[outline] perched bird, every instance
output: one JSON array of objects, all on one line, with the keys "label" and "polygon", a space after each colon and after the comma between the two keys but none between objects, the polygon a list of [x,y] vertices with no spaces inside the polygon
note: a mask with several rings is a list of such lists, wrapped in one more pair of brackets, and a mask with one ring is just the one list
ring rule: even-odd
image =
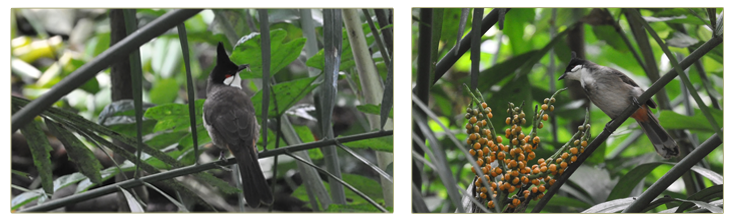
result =
[{"label": "perched bird", "polygon": [[249,68],[248,64],[238,66],[230,60],[222,44],[219,41],[217,49],[217,63],[208,78],[206,93],[207,97],[203,107],[203,122],[213,143],[219,148],[228,149],[237,161],[241,175],[244,197],[248,205],[255,208],[263,204],[272,205],[273,197],[258,162],[258,154],[256,143],[259,137],[260,128],[255,117],[255,110],[250,99],[241,88],[239,72]]},{"label": "perched bird", "polygon": [[633,104],[638,105],[639,109],[631,115],[638,123],[653,145],[657,153],[662,157],[667,159],[679,155],[679,150],[677,144],[670,136],[660,125],[657,119],[649,108],[656,108],[656,104],[651,98],[641,105],[637,99],[644,91],[631,79],[626,75],[615,69],[599,65],[592,62],[579,58],[572,51],[572,58],[563,75],[559,77],[559,80],[566,79],[579,81],[587,97],[599,108],[613,120],[617,117],[629,106]]}]

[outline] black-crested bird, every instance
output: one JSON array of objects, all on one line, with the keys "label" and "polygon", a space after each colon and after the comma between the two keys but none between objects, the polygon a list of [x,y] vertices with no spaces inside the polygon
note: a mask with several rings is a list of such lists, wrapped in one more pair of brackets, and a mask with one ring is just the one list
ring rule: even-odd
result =
[{"label": "black-crested bird", "polygon": [[260,128],[257,122],[254,108],[250,99],[241,88],[239,72],[249,68],[248,64],[238,66],[231,61],[220,41],[217,47],[217,63],[208,78],[206,93],[207,97],[203,107],[203,122],[213,143],[219,148],[228,149],[237,161],[241,175],[244,197],[248,205],[255,208],[263,204],[272,205],[273,197],[259,164],[256,143],[259,137]]},{"label": "black-crested bird", "polygon": [[642,104],[638,102],[637,98],[644,92],[630,77],[615,69],[599,65],[592,62],[579,58],[572,51],[572,58],[563,75],[559,77],[559,80],[566,79],[579,81],[585,93],[590,100],[613,120],[617,117],[629,106],[635,104],[640,108],[631,115],[638,123],[653,145],[657,153],[662,157],[667,159],[679,155],[678,145],[660,125],[657,119],[649,108],[656,108],[656,103],[651,99]]}]

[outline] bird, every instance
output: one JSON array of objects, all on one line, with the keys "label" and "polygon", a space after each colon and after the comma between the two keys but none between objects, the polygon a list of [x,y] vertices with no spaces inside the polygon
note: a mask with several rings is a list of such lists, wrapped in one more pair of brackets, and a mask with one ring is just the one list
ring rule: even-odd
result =
[{"label": "bird", "polygon": [[206,92],[207,97],[203,106],[203,124],[216,147],[223,149],[228,149],[236,160],[241,174],[242,188],[246,202],[251,207],[256,208],[263,204],[272,205],[273,197],[259,164],[256,143],[259,137],[260,126],[257,122],[253,105],[250,98],[241,88],[241,79],[238,74],[243,70],[249,70],[249,64],[235,65],[230,59],[222,43],[218,42],[216,65],[208,76]]},{"label": "bird", "polygon": [[679,155],[679,151],[678,146],[671,136],[661,127],[658,120],[649,108],[657,108],[656,104],[652,99],[648,99],[645,103],[639,103],[637,99],[645,91],[630,78],[620,71],[609,67],[599,65],[590,61],[579,58],[573,50],[571,59],[563,75],[558,78],[559,80],[566,79],[579,81],[584,92],[591,102],[593,103],[613,120],[619,116],[629,105],[636,105],[640,107],[630,116],[636,120],[653,145],[657,153],[666,160]]}]

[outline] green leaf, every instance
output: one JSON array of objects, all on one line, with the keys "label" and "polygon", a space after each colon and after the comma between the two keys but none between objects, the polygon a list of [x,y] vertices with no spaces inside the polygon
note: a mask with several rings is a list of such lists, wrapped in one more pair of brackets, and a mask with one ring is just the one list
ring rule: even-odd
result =
[{"label": "green leaf", "polygon": [[[283,44],[283,41],[288,33],[281,29],[277,29],[270,31],[271,43],[271,57],[270,76],[273,76],[296,59],[300,54],[305,44],[306,40],[305,38],[299,38]],[[253,78],[262,78],[262,68],[260,64],[262,63],[261,54],[260,33],[253,33],[241,38],[235,48],[230,58],[233,62],[239,65],[244,64],[250,64],[251,73],[239,75],[244,79]]]},{"label": "green leaf", "polygon": [[[506,109],[511,101],[517,108],[524,100],[527,104],[523,105],[523,111],[528,115],[533,115],[534,109],[531,105],[533,99],[531,89],[532,88],[527,75],[523,75],[515,79],[509,79],[509,81],[504,84],[498,92],[493,92],[491,97],[486,100],[486,103],[494,109],[493,113],[495,119],[504,119],[509,116],[505,109]],[[533,120],[533,117],[526,117],[527,124],[531,124]],[[498,131],[503,129],[496,128]]]},{"label": "green leaf", "polygon": [[[308,143],[316,141],[309,127],[305,126],[299,126],[293,125],[293,127],[295,131],[298,135],[303,143]],[[322,151],[318,148],[308,149],[308,154],[312,160],[316,160],[324,158],[323,157]]]},{"label": "green leaf", "polygon": [[[339,69],[340,71],[348,70],[355,67],[355,62],[353,59],[353,55],[348,36],[344,28],[342,36],[342,42],[341,63]],[[306,61],[306,66],[316,68],[324,71],[325,60],[324,55],[324,49],[320,49],[320,51]],[[368,24],[363,24],[362,28],[364,32],[364,35],[366,35],[367,45],[371,45],[374,40],[372,35],[370,35],[371,31]],[[382,60],[381,58],[374,58],[374,62]]]},{"label": "green leaf", "polygon": [[48,195],[44,193],[42,189],[35,189],[37,190],[33,190],[27,191],[16,196],[12,198],[11,203],[11,210],[16,210],[21,207],[44,196]]},{"label": "green leaf", "polygon": [[[196,126],[198,138],[197,136],[197,138],[199,146],[209,143],[212,141],[207,131],[204,126],[200,125]],[[178,143],[183,149],[187,149],[193,147],[193,139],[192,133],[188,132],[187,133],[183,138],[179,139]]]},{"label": "green leaf", "polygon": [[622,210],[626,208],[632,203],[635,201],[635,198],[621,198],[623,199],[618,199],[605,202],[595,205],[584,211],[581,213],[615,213]]},{"label": "green leaf", "polygon": [[26,139],[32,155],[34,165],[38,171],[38,174],[41,179],[41,183],[44,190],[48,194],[53,194],[54,185],[53,184],[53,172],[52,174],[53,165],[50,159],[50,152],[53,150],[46,136],[40,126],[40,122],[34,120],[21,128],[20,130]]},{"label": "green leaf", "polygon": [[481,88],[489,88],[496,84],[502,80],[506,77],[513,74],[517,70],[528,60],[540,51],[538,50],[534,50],[518,55],[512,57],[485,70],[480,72],[478,85],[481,85]]},{"label": "green leaf", "polygon": [[[103,182],[113,177],[122,172],[134,171],[136,167],[132,162],[126,160],[118,167],[116,166],[105,169],[100,172],[102,180]],[[80,181],[76,188],[75,193],[80,193],[86,191],[92,187],[99,185],[90,181],[88,178],[87,178]]]},{"label": "green leaf", "polygon": [[151,147],[159,150],[161,149],[177,143],[185,136],[190,134],[189,132],[185,131],[180,131],[178,132],[171,132],[163,133],[156,135],[145,142],[145,145],[146,144]]},{"label": "green leaf", "polygon": [[[157,132],[171,129],[174,131],[182,131],[188,129],[190,126],[188,105],[184,104],[170,103],[149,108],[145,113],[144,117],[157,120],[153,132]],[[195,100],[196,110],[196,125],[198,126],[202,125],[202,107],[205,100],[203,99]]]},{"label": "green leaf", "polygon": [[[672,111],[662,111],[658,119],[660,124],[666,129],[677,129],[681,130],[686,129],[698,132],[715,132],[711,125],[699,109],[694,109],[695,113],[693,116],[682,115]],[[710,112],[719,125],[723,124],[723,112],[717,109],[709,108]]]},{"label": "green leaf", "polygon": [[[363,176],[351,174],[343,174],[342,179],[343,180],[378,203],[382,204],[384,203],[381,184],[377,181]],[[346,190],[345,193],[347,200],[350,201],[348,205],[368,205],[372,206],[371,204],[357,194],[350,190]],[[300,185],[290,196],[297,198],[306,202],[306,204],[310,204],[308,196],[304,185]],[[326,190],[330,192],[329,182],[323,182]]]},{"label": "green leaf", "polygon": [[351,148],[369,149],[386,152],[393,152],[393,136],[389,136],[387,137],[382,137],[366,139],[345,143],[343,144]]},{"label": "green leaf", "polygon": [[[381,104],[377,105],[371,104],[367,104],[363,105],[360,105],[356,106],[357,109],[362,112],[370,114],[379,115],[380,115],[380,112]],[[393,107],[390,112],[388,117],[393,119]]]},{"label": "green leaf", "polygon": [[[373,212],[379,213],[382,211],[370,204],[350,205],[331,204],[328,207],[325,211],[325,212],[336,213],[352,213]],[[386,208],[391,212],[393,212],[393,208],[389,207]]]},{"label": "green leaf", "polygon": [[[315,76],[313,77],[305,78],[279,83],[273,86],[272,96],[269,101],[269,110],[268,115],[272,118],[282,114],[283,113],[303,98],[319,85],[319,83],[314,83],[319,76]],[[262,115],[262,92],[260,89],[251,99],[255,109],[257,117]],[[275,111],[275,107],[274,100],[276,99],[278,112]]]},{"label": "green leaf", "polygon": [[597,26],[592,26],[592,29],[596,37],[600,40],[604,41],[613,48],[618,51],[623,53],[628,52],[627,46],[620,35],[618,33],[613,26],[609,25],[599,25]]},{"label": "green leaf", "polygon": [[173,78],[167,78],[165,79],[161,79],[154,83],[152,88],[150,91],[150,101],[155,104],[161,104],[172,103],[178,97],[179,87],[177,81]]},{"label": "green leaf", "polygon": [[679,32],[676,31],[670,34],[669,34],[665,41],[668,46],[678,47],[681,48],[685,48],[696,44],[700,41],[699,40],[689,36],[689,35]]},{"label": "green leaf", "polygon": [[591,207],[591,205],[576,199],[564,196],[553,196],[550,201],[546,204],[550,206],[565,207],[576,207],[586,209],[590,207]]},{"label": "green leaf", "polygon": [[503,32],[509,39],[509,44],[511,47],[512,54],[522,54],[531,50],[530,38],[529,40],[524,40],[524,30],[526,23],[530,23],[534,21],[535,15],[535,8],[512,8],[505,16],[505,20]]},{"label": "green leaf", "polygon": [[69,130],[62,125],[50,120],[45,120],[47,126],[50,132],[55,135],[64,146],[64,147],[68,153],[68,158],[75,163],[79,171],[95,183],[101,184],[101,178],[100,171],[102,167],[101,163],[96,158],[92,151],[72,134]]}]

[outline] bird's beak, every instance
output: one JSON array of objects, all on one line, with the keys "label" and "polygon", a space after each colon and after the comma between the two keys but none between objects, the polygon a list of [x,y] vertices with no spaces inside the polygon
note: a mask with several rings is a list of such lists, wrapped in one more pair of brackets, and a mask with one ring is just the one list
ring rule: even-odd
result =
[{"label": "bird's beak", "polygon": [[566,77],[567,73],[566,75],[566,72],[557,79],[560,80],[561,80]]},{"label": "bird's beak", "polygon": [[238,66],[237,72],[239,72],[246,69],[246,70],[251,71],[249,67],[249,64],[246,64]]}]

